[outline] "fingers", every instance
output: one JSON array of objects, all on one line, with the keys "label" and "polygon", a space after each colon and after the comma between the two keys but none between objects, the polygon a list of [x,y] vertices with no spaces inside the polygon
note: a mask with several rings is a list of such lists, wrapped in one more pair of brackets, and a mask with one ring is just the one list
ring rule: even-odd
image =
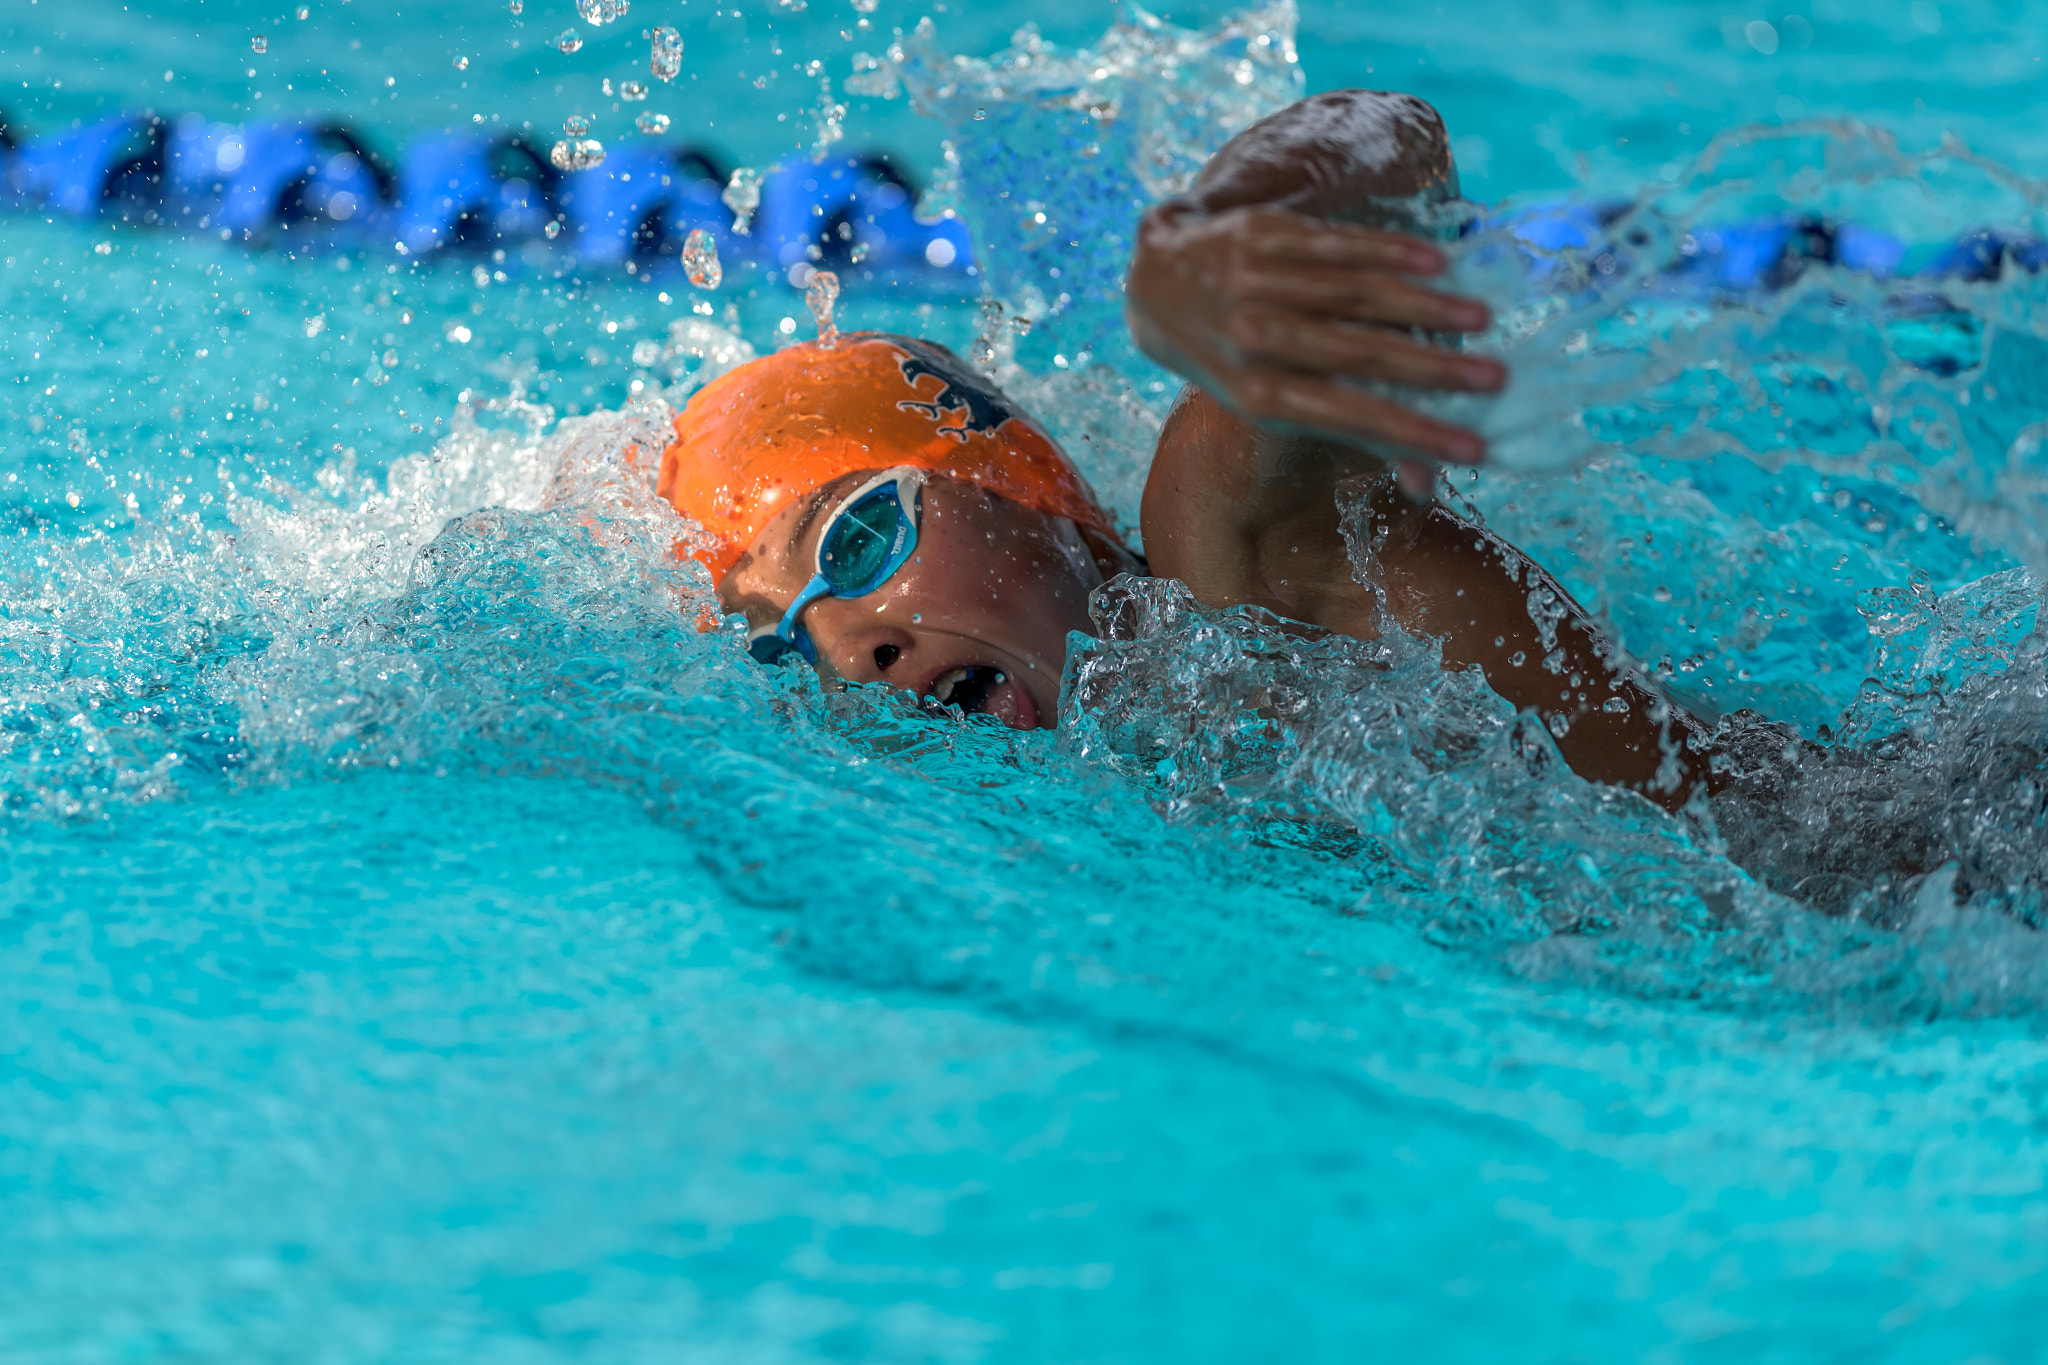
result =
[{"label": "fingers", "polygon": [[1499,361],[1423,345],[1382,327],[1357,325],[1349,322],[1306,319],[1270,308],[1247,306],[1231,319],[1226,330],[1239,355],[1247,361],[1275,363],[1295,368],[1440,390],[1495,392],[1505,383],[1506,371]]},{"label": "fingers", "polygon": [[1274,210],[1247,210],[1242,240],[1251,256],[1271,261],[1307,263],[1326,267],[1387,270],[1416,275],[1436,275],[1448,265],[1442,250],[1419,237],[1371,229]]},{"label": "fingers", "polygon": [[1472,431],[1437,420],[1336,379],[1259,369],[1239,376],[1236,382],[1221,386],[1233,405],[1257,423],[1303,429],[1345,440],[1401,447],[1443,462],[1475,464],[1485,456],[1484,440]]},{"label": "fingers", "polygon": [[1425,288],[1400,277],[1440,275],[1449,262],[1441,249],[1416,237],[1311,219],[1277,210],[1246,210],[1222,232],[1232,249],[1231,292],[1240,299],[1268,302],[1321,314],[1433,330],[1481,331],[1490,323],[1490,312],[1482,302]]},{"label": "fingers", "polygon": [[1296,309],[1312,315],[1433,331],[1480,332],[1491,324],[1491,312],[1483,302],[1434,290],[1390,275],[1361,271],[1320,271],[1290,265],[1253,265],[1243,268],[1235,282],[1239,297],[1247,301]]}]

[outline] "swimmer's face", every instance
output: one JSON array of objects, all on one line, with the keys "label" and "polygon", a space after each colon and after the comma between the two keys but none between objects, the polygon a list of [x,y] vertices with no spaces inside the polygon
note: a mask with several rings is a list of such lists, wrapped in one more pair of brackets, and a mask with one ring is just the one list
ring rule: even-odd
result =
[{"label": "swimmer's face", "polygon": [[[924,485],[917,545],[913,557],[874,593],[857,599],[819,598],[800,619],[817,649],[821,675],[850,681],[882,682],[968,710],[990,714],[1018,730],[1054,724],[1069,631],[1088,631],[1087,598],[1104,577],[1073,522],[1024,507],[965,482],[934,475]],[[719,586],[726,609],[743,612],[752,627],[773,626],[815,572],[817,544],[831,510],[875,470],[846,475],[781,509]]]}]

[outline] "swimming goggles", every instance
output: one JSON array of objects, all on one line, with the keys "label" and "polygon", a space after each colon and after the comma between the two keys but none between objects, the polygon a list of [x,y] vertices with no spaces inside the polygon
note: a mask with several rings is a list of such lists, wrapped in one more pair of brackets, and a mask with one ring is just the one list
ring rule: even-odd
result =
[{"label": "swimming goggles", "polygon": [[817,662],[816,646],[798,621],[803,612],[820,597],[857,598],[876,591],[911,557],[916,546],[925,473],[912,467],[887,470],[857,487],[832,510],[817,543],[814,576],[796,596],[776,626],[759,628],[749,634],[749,654],[764,664],[777,664],[795,653],[814,666]]}]

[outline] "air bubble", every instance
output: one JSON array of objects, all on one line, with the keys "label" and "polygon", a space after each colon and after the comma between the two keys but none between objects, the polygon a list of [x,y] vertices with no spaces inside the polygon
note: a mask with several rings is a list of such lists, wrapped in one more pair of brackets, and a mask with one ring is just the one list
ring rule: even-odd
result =
[{"label": "air bubble", "polygon": [[301,5],[296,8],[295,15],[296,19],[300,21],[307,20],[310,16],[310,7],[306,5]]},{"label": "air bubble", "polygon": [[644,111],[636,118],[636,126],[642,134],[655,135],[666,132],[670,125],[670,117],[666,114],[649,111]]},{"label": "air bubble", "polygon": [[589,23],[595,26],[612,22],[623,16],[629,10],[628,0],[577,0],[577,12]]},{"label": "air bubble", "polygon": [[690,231],[681,253],[681,261],[691,285],[703,289],[717,289],[722,281],[722,265],[718,256],[716,240],[710,232],[700,228]]},{"label": "air bubble", "polygon": [[547,222],[543,229],[544,234],[548,239],[552,240],[559,236],[562,230],[562,223],[559,219]]},{"label": "air bubble", "polygon": [[683,40],[678,30],[668,26],[659,26],[651,31],[650,71],[656,78],[665,82],[673,80],[680,72],[683,52]]},{"label": "air bubble", "polygon": [[584,42],[582,36],[575,29],[566,29],[557,37],[556,46],[565,54],[572,54],[580,50]]},{"label": "air bubble", "polygon": [[779,0],[779,7],[788,13],[804,13],[807,9],[807,0]]},{"label": "air bubble", "polygon": [[837,275],[829,271],[812,271],[805,289],[805,302],[817,325],[819,346],[827,348],[837,345],[838,331],[834,317],[834,310],[840,287]]},{"label": "air bubble", "polygon": [[732,172],[728,185],[721,195],[722,201],[735,214],[734,233],[748,234],[751,217],[761,201],[760,173],[752,168],[742,167]]},{"label": "air bubble", "polygon": [[618,97],[625,102],[635,102],[644,101],[648,94],[648,88],[644,83],[636,81],[623,81],[618,88]]},{"label": "air bubble", "polygon": [[524,0],[509,0],[508,8],[510,13],[515,16],[523,15],[524,5]]},{"label": "air bubble", "polygon": [[466,56],[458,56],[453,59],[454,70],[466,70],[469,65],[469,58]]},{"label": "air bubble", "polygon": [[251,40],[251,50],[258,54],[267,53],[267,37],[263,35],[254,35]]},{"label": "air bubble", "polygon": [[586,116],[579,114],[573,114],[564,119],[563,132],[568,138],[579,139],[587,137],[591,129],[591,120]]},{"label": "air bubble", "polygon": [[551,162],[562,170],[580,170],[591,169],[602,165],[605,159],[605,150],[599,139],[579,137],[559,140],[551,149]]}]

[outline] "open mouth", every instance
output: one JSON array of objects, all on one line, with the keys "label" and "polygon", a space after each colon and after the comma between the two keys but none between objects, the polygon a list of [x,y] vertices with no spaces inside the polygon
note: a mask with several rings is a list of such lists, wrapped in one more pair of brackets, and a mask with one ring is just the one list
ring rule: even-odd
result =
[{"label": "open mouth", "polygon": [[976,665],[953,669],[935,681],[931,695],[939,704],[956,706],[970,714],[985,713],[993,689],[1008,681],[1001,671],[989,666]]},{"label": "open mouth", "polygon": [[939,705],[956,707],[968,714],[985,714],[994,716],[1013,728],[1030,728],[1036,724],[1036,708],[1025,689],[1002,670],[990,665],[970,665],[953,669],[939,676],[931,685],[930,696]]}]

